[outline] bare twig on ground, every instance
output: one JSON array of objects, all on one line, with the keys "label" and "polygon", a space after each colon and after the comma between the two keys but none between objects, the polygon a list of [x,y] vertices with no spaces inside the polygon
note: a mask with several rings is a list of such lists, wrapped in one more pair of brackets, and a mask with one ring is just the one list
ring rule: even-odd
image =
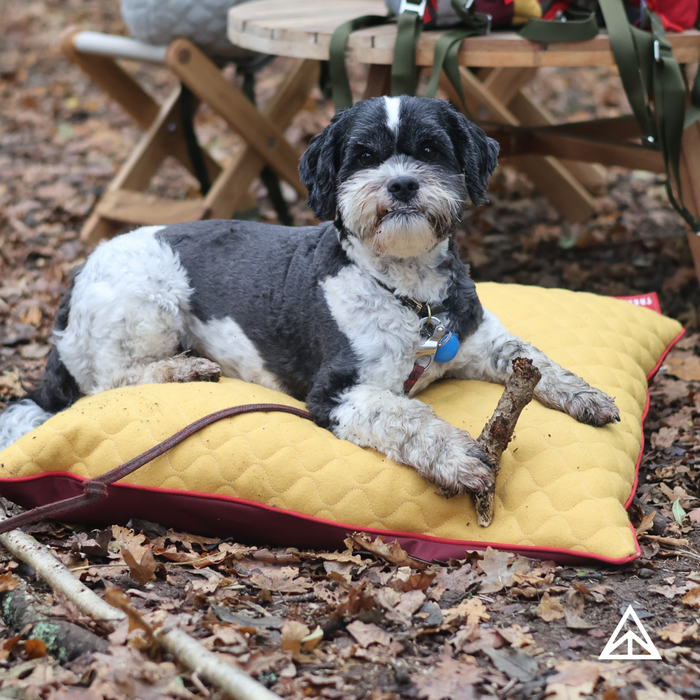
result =
[{"label": "bare twig on ground", "polygon": [[[14,556],[31,566],[38,575],[90,617],[113,626],[117,622],[125,619],[126,615],[108,604],[76,578],[62,563],[55,559],[49,549],[21,531],[12,531],[0,536],[0,542],[7,547]],[[159,644],[185,666],[194,671],[201,677],[230,695],[236,700],[280,700],[278,696],[240,670],[224,662],[180,629],[156,629],[153,634]],[[6,519],[6,514],[0,513],[0,520]]]},{"label": "bare twig on ground", "polygon": [[[494,467],[494,477],[499,473],[501,456],[512,436],[518,419],[524,407],[532,400],[535,388],[541,377],[539,370],[533,365],[531,360],[518,357],[513,362],[513,373],[507,383],[493,415],[484,428],[477,441]],[[487,527],[492,523],[494,514],[495,480],[494,487],[485,493],[474,497],[478,524],[483,527]]]},{"label": "bare twig on ground", "polygon": [[[102,622],[118,621],[124,619],[124,614],[106,603],[78,580],[71,573],[64,565],[53,556],[48,548],[38,542],[34,538],[19,530],[14,530],[0,535],[0,542],[13,556],[29,565],[39,576],[73,602],[79,610],[93,619]],[[0,509],[0,521],[7,519],[7,515]]]},{"label": "bare twig on ground", "polygon": [[156,629],[153,634],[159,644],[185,666],[196,673],[200,677],[218,687],[237,700],[279,700],[279,696],[271,692],[267,688],[236,668],[221,661],[214,653],[207,650],[198,642],[180,629],[173,629],[166,631]]}]

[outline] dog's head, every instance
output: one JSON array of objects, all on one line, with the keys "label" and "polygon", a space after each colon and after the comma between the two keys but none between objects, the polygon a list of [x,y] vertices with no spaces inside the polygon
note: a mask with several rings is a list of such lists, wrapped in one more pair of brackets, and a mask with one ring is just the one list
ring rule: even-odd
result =
[{"label": "dog's head", "polygon": [[424,253],[452,234],[460,220],[468,197],[475,205],[486,202],[486,190],[489,176],[497,164],[498,144],[444,100],[403,96],[399,98],[375,98],[361,102],[335,116],[328,127],[313,139],[300,164],[300,176],[309,192],[308,202],[318,218],[325,220],[334,219],[342,234],[355,237],[377,254],[406,258]]}]

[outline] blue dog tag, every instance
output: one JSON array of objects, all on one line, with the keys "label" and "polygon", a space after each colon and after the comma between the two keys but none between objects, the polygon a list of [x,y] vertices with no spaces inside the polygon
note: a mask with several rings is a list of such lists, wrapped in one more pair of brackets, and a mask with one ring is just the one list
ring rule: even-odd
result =
[{"label": "blue dog tag", "polygon": [[434,355],[434,360],[439,363],[443,363],[451,361],[457,355],[459,348],[459,341],[456,335],[449,330],[448,332],[441,341]]}]

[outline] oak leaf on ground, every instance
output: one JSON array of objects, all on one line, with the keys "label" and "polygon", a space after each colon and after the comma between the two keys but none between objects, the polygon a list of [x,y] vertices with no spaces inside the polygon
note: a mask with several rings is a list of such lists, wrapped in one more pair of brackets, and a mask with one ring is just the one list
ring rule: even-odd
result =
[{"label": "oak leaf on ground", "polygon": [[550,597],[549,593],[545,592],[542,597],[536,611],[537,616],[547,622],[549,622],[564,618],[564,608],[559,598]]},{"label": "oak leaf on ground", "polygon": [[426,675],[421,674],[410,676],[419,697],[429,700],[469,700],[478,697],[473,686],[479,682],[484,672],[480,667],[461,663],[448,656],[444,656],[439,663]]},{"label": "oak leaf on ground", "polygon": [[422,569],[426,568],[427,564],[412,558],[407,554],[396,540],[389,542],[385,542],[382,536],[377,536],[375,540],[367,533],[356,532],[344,541],[349,548],[354,545],[361,549],[364,549],[388,561],[396,564],[400,566],[408,566],[414,569]]},{"label": "oak leaf on ground", "polygon": [[676,645],[681,644],[684,640],[689,639],[697,640],[698,623],[694,623],[690,625],[682,621],[678,621],[667,625],[663,628],[658,630],[658,634],[661,639],[668,641]]}]

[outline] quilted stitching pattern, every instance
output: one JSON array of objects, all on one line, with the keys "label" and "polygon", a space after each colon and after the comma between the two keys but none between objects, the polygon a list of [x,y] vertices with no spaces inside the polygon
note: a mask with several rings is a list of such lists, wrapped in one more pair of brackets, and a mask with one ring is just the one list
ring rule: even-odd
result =
[{"label": "quilted stitching pattern", "polygon": [[[496,519],[488,530],[477,527],[470,497],[444,499],[411,469],[392,462],[379,453],[340,440],[309,421],[279,413],[242,415],[210,426],[126,479],[136,485],[236,497],[352,526],[408,532],[452,540],[555,548],[619,559],[635,553],[635,545],[624,507],[632,489],[642,436],[640,422],[646,403],[646,376],[681,329],[677,322],[623,301],[567,291],[481,283],[478,288],[484,306],[495,312],[512,331],[541,348],[557,361],[615,397],[622,414],[622,423],[598,430],[533,402],[522,413],[513,441],[503,456],[496,497]],[[197,418],[230,405],[263,402],[301,405],[285,395],[236,380],[223,380],[218,384],[154,385],[126,388],[83,399],[0,453],[0,478],[25,477],[52,470],[70,471],[82,477],[95,477],[150,447]],[[482,382],[448,381],[432,385],[420,397],[447,421],[478,435],[497,402],[503,388]]]}]

